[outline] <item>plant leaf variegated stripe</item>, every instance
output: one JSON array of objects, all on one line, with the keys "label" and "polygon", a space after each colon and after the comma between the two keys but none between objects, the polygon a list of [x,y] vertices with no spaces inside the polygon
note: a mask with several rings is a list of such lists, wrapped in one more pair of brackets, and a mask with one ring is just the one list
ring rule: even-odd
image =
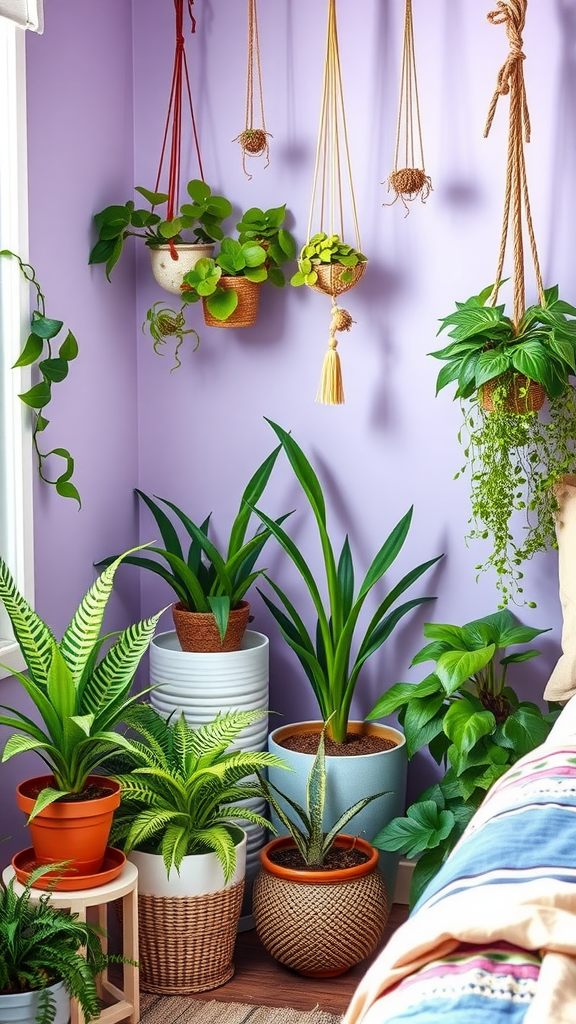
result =
[{"label": "plant leaf variegated stripe", "polygon": [[126,853],[133,849],[162,853],[168,877],[173,866],[178,870],[184,856],[212,851],[218,856],[226,883],[233,876],[236,862],[234,833],[244,820],[274,830],[270,822],[249,808],[236,803],[251,798],[263,798],[262,789],[253,774],[270,766],[288,767],[279,757],[262,751],[226,751],[241,731],[267,714],[264,710],[225,712],[196,730],[188,726],[182,712],[174,723],[166,720],[150,705],[137,704],[126,715],[126,722],[141,735],[145,742],[132,741],[128,762],[130,770],[115,777],[121,786],[122,803],[115,815],[111,841],[122,846]]},{"label": "plant leaf variegated stripe", "polygon": [[324,721],[330,720],[328,734],[337,742],[345,742],[351,704],[360,671],[364,663],[388,638],[399,621],[414,608],[434,598],[428,597],[415,598],[400,604],[395,603],[441,556],[431,559],[408,572],[380,601],[370,620],[354,656],[352,650],[358,620],[368,595],[389,569],[402,549],[410,527],[412,508],[395,526],[374,558],[356,595],[354,595],[354,565],[347,535],[337,562],[327,528],[325,500],[319,479],[297,442],[281,427],[268,420],[278,437],[311,507],[317,523],[325,569],[328,600],[326,608],[312,571],[294,542],[280,525],[258,509],[254,509],[289,556],[306,585],[317,616],[316,636],[313,640],[295,606],[277,584],[264,574],[283,606],[279,606],[259,591],[270,611],[276,620],[285,639],[295,652],[310,682]]},{"label": "plant leaf variegated stripe", "polygon": [[59,643],[48,626],[36,613],[18,590],[6,563],[0,558],[0,599],[4,605],[28,669],[28,674],[10,670],[20,681],[37,710],[43,724],[38,725],[20,711],[1,705],[0,724],[17,731],[8,739],[3,751],[2,762],[23,751],[36,751],[49,767],[55,779],[55,786],[44,789],[37,799],[32,816],[64,794],[79,793],[84,789],[88,775],[102,764],[114,749],[129,746],[129,741],[113,729],[123,718],[127,709],[142,695],[129,696],[137,667],[151,640],[161,612],[121,631],[103,656],[98,660],[107,637],[101,635],[101,627],[116,571],[124,556],[120,555],[98,578],[85,595]]}]

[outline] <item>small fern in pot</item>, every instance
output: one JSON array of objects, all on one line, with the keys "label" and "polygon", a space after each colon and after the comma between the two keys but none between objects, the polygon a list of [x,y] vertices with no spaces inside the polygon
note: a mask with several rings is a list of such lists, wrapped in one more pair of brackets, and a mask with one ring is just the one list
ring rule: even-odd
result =
[{"label": "small fern in pot", "polygon": [[[466,471],[470,473],[472,514],[469,538],[490,541],[490,553],[477,570],[495,569],[503,607],[511,601],[524,602],[522,562],[555,545],[556,484],[563,475],[574,471],[576,464],[576,399],[570,378],[576,371],[576,308],[558,298],[558,287],[545,290],[541,302],[526,309],[517,326],[505,313],[505,305],[487,305],[494,294],[494,285],[461,303],[457,303],[455,311],[442,319],[439,333],[449,328],[450,344],[429,354],[446,362],[437,379],[436,394],[449,384],[456,384],[455,398],[461,399],[464,423],[459,435],[466,461],[457,476]],[[516,541],[512,527],[518,514],[521,518],[522,540]],[[538,413],[547,395],[549,402],[543,414]]]}]

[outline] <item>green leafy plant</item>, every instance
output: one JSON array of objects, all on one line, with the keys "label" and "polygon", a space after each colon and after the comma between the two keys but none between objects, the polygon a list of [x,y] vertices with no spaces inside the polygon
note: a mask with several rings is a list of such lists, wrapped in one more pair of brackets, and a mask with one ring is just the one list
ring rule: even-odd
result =
[{"label": "green leafy plant", "polygon": [[[272,531],[268,528],[261,528],[247,541],[246,536],[251,516],[251,506],[260,499],[280,450],[279,446],[260,465],[245,488],[238,511],[233,521],[225,554],[221,553],[208,538],[211,514],[198,526],[174,503],[162,498],[156,499],[172,511],[190,539],[190,544],[185,552],[175,525],[160,505],[140,490],[135,490],[152,513],[162,537],[164,548],[148,545],[147,550],[157,557],[151,558],[131,554],[124,557],[123,562],[151,571],[162,578],[173,590],[177,598],[189,612],[213,612],[222,640],[225,636],[230,611],[242,600],[252,584],[264,570],[255,568],[256,562]],[[111,556],[96,564],[109,565],[116,556]]]},{"label": "green leafy plant", "polygon": [[316,284],[318,277],[317,269],[319,265],[338,263],[347,268],[342,274],[340,279],[342,283],[350,283],[353,279],[352,269],[359,263],[366,261],[366,257],[359,251],[341,241],[338,235],[328,235],[324,232],[318,232],[302,248],[298,262],[298,269],[291,279],[291,283],[294,287],[306,284],[310,286]]},{"label": "green leafy plant", "polygon": [[[46,317],[45,298],[33,267],[9,250],[0,250],[0,256],[15,259],[23,276],[35,289],[35,307],[32,313],[29,335],[13,369],[29,366],[39,374],[40,378],[29,390],[19,395],[22,402],[32,411],[33,423],[32,441],[36,456],[39,476],[46,483],[53,485],[60,496],[74,499],[81,508],[80,496],[72,478],[74,471],[74,460],[66,448],[58,447],[46,452],[40,451],[39,436],[50,424],[44,413],[52,398],[52,386],[64,380],[69,373],[69,364],[78,356],[78,345],[75,337],[69,329],[62,338],[63,321]],[[46,475],[45,463],[53,457],[64,460],[65,468],[54,480]],[[53,351],[59,337],[57,354]]]},{"label": "green leafy plant", "polygon": [[[466,461],[458,474],[470,472],[472,514],[469,538],[489,541],[489,554],[477,570],[495,569],[502,605],[524,602],[522,562],[555,545],[556,485],[561,476],[576,469],[576,400],[570,378],[576,370],[576,307],[558,298],[558,287],[544,290],[542,303],[528,307],[517,326],[505,313],[505,305],[491,305],[497,288],[492,286],[456,305],[456,311],[441,319],[439,333],[447,329],[451,343],[429,354],[447,363],[438,373],[436,393],[455,382],[455,398],[470,402],[470,407],[463,406],[463,427],[459,435]],[[542,386],[549,398],[549,413],[543,418],[531,403],[531,381]],[[516,540],[515,514],[520,513],[521,542]],[[486,406],[483,394],[490,383],[490,403]]]},{"label": "green leafy plant", "polygon": [[296,244],[293,236],[286,228],[282,227],[286,216],[286,204],[279,207],[271,208],[264,211],[256,207],[252,207],[243,214],[241,220],[236,224],[239,242],[254,241],[265,249],[267,257],[268,280],[273,284],[280,287],[285,286],[285,277],[280,265],[296,257]]},{"label": "green leafy plant", "polygon": [[0,881],[0,996],[38,990],[40,994],[35,1024],[51,1024],[54,1018],[55,1000],[48,987],[61,981],[70,996],[77,999],[87,1023],[100,1016],[101,1008],[96,983],[97,976],[111,963],[128,963],[122,956],[103,954],[100,929],[96,925],[78,920],[78,915],[51,905],[49,890],[38,895],[38,889],[32,894],[32,888],[41,876],[60,866],[51,864],[36,868],[31,874],[21,893],[17,895],[13,877],[6,885]]},{"label": "green leafy plant", "polygon": [[132,751],[128,758],[131,769],[115,777],[121,786],[122,801],[114,819],[112,839],[128,853],[133,849],[162,854],[168,877],[172,868],[179,870],[183,856],[214,851],[220,861],[226,883],[233,876],[236,860],[235,844],[238,840],[238,825],[246,821],[274,830],[273,826],[259,814],[235,802],[262,796],[260,785],[246,778],[271,765],[288,768],[280,758],[262,751],[227,751],[230,745],[244,729],[263,718],[266,712],[261,710],[247,711],[235,710],[220,714],[212,721],[195,730],[188,726],[182,712],[174,723],[165,719],[149,705],[137,704],[129,712],[126,722],[143,737],[145,742],[131,741]]},{"label": "green leafy plant", "polygon": [[[322,866],[338,835],[341,834],[353,817],[372,801],[383,795],[385,791],[360,799],[343,813],[327,833],[323,832],[323,819],[326,797],[327,782],[325,756],[325,734],[330,723],[326,722],[322,728],[317,752],[314,758],[307,781],[306,792],[306,809],[283,793],[258,771],[258,778],[267,800],[293,839],[305,865],[312,869]],[[294,811],[300,824],[287,814],[277,800],[275,794],[279,795]]]},{"label": "green leafy plant", "polygon": [[411,889],[411,905],[415,904],[429,880],[433,877],[456,843],[490,787],[514,763],[545,740],[558,710],[544,714],[534,702],[520,700],[508,681],[508,667],[535,658],[541,652],[531,648],[504,654],[506,648],[528,644],[537,636],[549,630],[522,626],[507,608],[459,626],[426,622],[423,635],[430,641],[413,657],[412,666],[433,660],[436,669],[417,684],[399,683],[391,687],[379,700],[368,716],[369,720],[381,718],[396,712],[404,730],[409,759],[420,749],[427,747],[437,764],[444,766],[445,774],[438,783],[426,789],[408,809],[405,817],[394,818],[373,840],[373,845],[380,849],[400,852],[417,859]]},{"label": "green leafy plant", "polygon": [[277,521],[272,521],[262,510],[254,509],[290,558],[306,586],[316,615],[316,627],[313,639],[300,614],[288,596],[264,573],[266,579],[281,602],[281,607],[259,591],[277,623],[284,638],[296,654],[311,685],[324,721],[330,721],[328,733],[336,742],[345,742],[351,704],[361,669],[368,658],[384,644],[399,621],[410,611],[433,598],[418,597],[397,605],[398,599],[438,560],[439,556],[417,566],[401,578],[378,603],[354,654],[352,649],[360,615],[369,594],[389,570],[404,545],[412,518],[411,508],[393,529],[374,558],[356,594],[352,553],[347,535],[337,561],[327,526],[326,505],[320,481],[300,446],[282,427],[268,420],[279,440],[316,519],[324,565],[327,600],[325,604],[314,575],[295,543]]},{"label": "green leafy plant", "polygon": [[576,307],[558,298],[558,286],[543,291],[545,303],[528,307],[517,327],[505,313],[505,305],[486,305],[495,292],[493,284],[465,301],[456,303],[456,311],[441,319],[440,333],[449,327],[448,335],[454,340],[445,347],[429,354],[448,363],[438,374],[436,393],[452,382],[458,382],[454,398],[470,398],[489,380],[516,372],[541,384],[551,398],[558,398],[570,385],[568,377],[576,371]]},{"label": "green leafy plant", "polygon": [[207,242],[223,239],[222,222],[232,214],[232,207],[229,201],[223,197],[212,193],[210,186],[200,179],[194,179],[187,183],[187,193],[192,202],[186,202],[181,205],[178,215],[168,220],[154,212],[156,207],[166,204],[169,198],[168,194],[149,190],[139,186],[134,189],[152,206],[150,210],[136,208],[132,200],[122,206],[113,204],[93,216],[98,232],[98,239],[90,253],[89,264],[105,263],[107,279],[121,256],[125,240],[131,236],[143,238],[147,246],[153,247],[173,241],[176,245],[184,242],[183,232],[192,231],[194,242]]},{"label": "green leafy plant", "polygon": [[84,596],[61,640],[57,642],[50,628],[37,614],[19,592],[5,562],[0,558],[0,598],[8,615],[28,669],[28,674],[10,670],[21,682],[44,724],[39,726],[24,713],[1,704],[0,724],[17,731],[7,739],[2,756],[2,762],[21,752],[36,751],[53,773],[55,784],[42,790],[35,803],[31,817],[61,796],[84,791],[88,775],[101,765],[112,750],[129,747],[128,741],[113,729],[138,697],[129,695],[136,669],[151,640],[161,612],[121,631],[101,658],[102,647],[109,637],[100,633],[116,570],[125,556],[121,555],[103,572]]},{"label": "green leafy plant", "polygon": [[242,243],[232,238],[224,238],[221,244],[221,249],[216,258],[202,257],[191,270],[183,276],[182,296],[184,304],[196,303],[203,298],[210,313],[218,320],[225,321],[232,315],[238,306],[239,298],[237,292],[232,288],[226,288],[221,285],[221,278],[232,278],[243,277],[255,283],[260,283],[268,279],[267,256],[266,251],[261,245],[249,240]]}]

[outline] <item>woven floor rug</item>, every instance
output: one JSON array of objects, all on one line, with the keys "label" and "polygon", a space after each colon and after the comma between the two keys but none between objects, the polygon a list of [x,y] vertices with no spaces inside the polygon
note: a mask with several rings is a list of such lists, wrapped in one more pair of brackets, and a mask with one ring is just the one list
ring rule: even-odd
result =
[{"label": "woven floor rug", "polygon": [[229,1003],[215,1000],[205,1001],[183,996],[160,996],[142,993],[140,1024],[340,1024],[341,1017],[318,1009],[303,1011],[284,1007],[278,1008],[238,1003]]}]

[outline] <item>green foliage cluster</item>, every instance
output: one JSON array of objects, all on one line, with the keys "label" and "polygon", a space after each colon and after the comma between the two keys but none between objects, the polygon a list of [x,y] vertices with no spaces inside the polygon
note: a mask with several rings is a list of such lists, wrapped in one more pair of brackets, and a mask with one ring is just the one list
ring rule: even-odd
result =
[{"label": "green foliage cluster", "polygon": [[46,865],[33,871],[21,894],[16,894],[13,877],[6,885],[0,882],[0,994],[12,994],[38,990],[40,994],[35,1024],[50,1024],[54,1018],[55,1001],[48,987],[61,981],[70,996],[78,999],[86,1024],[99,1017],[101,1010],[95,979],[109,963],[126,961],[123,957],[103,953],[100,930],[94,924],[79,921],[77,915],[51,905],[49,891],[32,896],[31,889],[42,875],[55,869],[59,865]]},{"label": "green foliage cluster", "polygon": [[347,268],[340,277],[341,283],[350,283],[354,279],[351,271],[358,263],[366,261],[366,257],[359,251],[341,241],[338,235],[334,234],[329,236],[324,232],[318,232],[302,248],[298,262],[298,269],[289,282],[294,286],[306,285],[313,286],[318,279],[317,266],[337,263]]},{"label": "green foliage cluster", "polygon": [[[208,537],[211,514],[199,526],[171,501],[161,498],[157,499],[172,511],[190,539],[190,543],[185,553],[176,527],[164,510],[151,498],[136,488],[136,492],[152,513],[161,535],[165,548],[147,545],[147,550],[157,557],[151,558],[131,554],[124,556],[123,562],[151,571],[162,578],[173,590],[178,600],[189,612],[213,612],[222,640],[226,632],[230,610],[236,607],[253,583],[264,570],[255,568],[256,562],[273,530],[260,527],[250,539],[245,540],[252,512],[251,506],[260,499],[280,450],[279,446],[260,465],[244,490],[238,511],[233,521],[225,554],[221,553]],[[96,565],[110,565],[116,556],[109,556]]]},{"label": "green foliage cluster", "polygon": [[529,643],[546,630],[522,626],[507,608],[461,626],[425,623],[424,635],[429,641],[413,659],[412,666],[433,660],[436,668],[418,684],[399,683],[391,687],[377,703],[367,719],[381,718],[396,712],[405,733],[409,758],[426,746],[437,763],[446,769],[441,781],[426,789],[408,809],[406,816],[393,819],[373,840],[373,845],[384,850],[398,851],[417,859],[411,890],[411,905],[415,904],[428,882],[436,873],[458,840],[489,788],[521,757],[544,741],[558,712],[554,709],[545,715],[535,703],[520,700],[507,680],[508,667],[531,659],[541,652],[531,648],[504,655],[505,648]]},{"label": "green foliage cluster", "polygon": [[222,221],[232,214],[232,206],[226,198],[212,193],[210,186],[200,179],[194,179],[187,183],[187,194],[192,201],[183,203],[177,216],[169,220],[163,219],[153,208],[167,204],[169,196],[165,193],[154,192],[139,186],[135,188],[151,206],[150,210],[136,208],[132,199],[123,205],[110,205],[93,216],[98,232],[98,239],[90,252],[89,264],[105,263],[107,279],[122,254],[125,240],[131,236],[143,238],[146,245],[153,247],[173,241],[176,245],[185,242],[182,232],[193,230],[193,242],[208,242],[223,239]]},{"label": "green foliage cluster", "polygon": [[445,347],[429,354],[448,363],[438,374],[436,393],[452,382],[458,382],[454,398],[471,398],[486,381],[514,371],[542,384],[550,398],[558,398],[569,386],[569,375],[576,371],[576,308],[558,297],[558,286],[544,290],[544,304],[529,306],[517,327],[505,313],[505,305],[485,305],[494,294],[495,286],[490,285],[480,293],[456,304],[456,311],[441,319],[440,333],[449,327],[448,335],[454,340]]},{"label": "green foliage cluster", "polygon": [[160,613],[123,630],[101,658],[102,646],[111,637],[101,635],[102,622],[118,565],[124,556],[120,556],[102,573],[83,598],[60,642],[56,641],[50,628],[37,614],[19,592],[5,562],[0,558],[0,598],[8,615],[28,669],[28,674],[11,670],[21,683],[36,709],[43,727],[18,710],[1,704],[0,723],[13,731],[3,748],[2,761],[24,751],[36,751],[53,773],[55,784],[42,790],[35,803],[31,817],[63,795],[83,792],[89,775],[103,763],[113,750],[130,747],[128,741],[114,729],[138,697],[129,695],[137,667],[152,638]]},{"label": "green foliage cluster", "polygon": [[[64,326],[63,321],[46,317],[45,298],[32,265],[23,262],[19,256],[9,250],[0,250],[0,257],[7,257],[15,259],[23,276],[35,289],[35,308],[32,314],[29,334],[23,349],[12,369],[29,366],[37,370],[40,378],[29,390],[19,395],[22,402],[31,409],[34,417],[32,441],[36,455],[39,476],[46,483],[53,485],[60,496],[74,499],[81,508],[80,494],[72,480],[74,469],[74,460],[66,448],[58,447],[44,453],[39,448],[39,436],[50,424],[44,413],[52,398],[52,386],[64,380],[69,373],[69,364],[78,356],[78,343],[70,329],[61,337]],[[65,461],[65,470],[54,479],[50,479],[45,473],[45,462],[54,456]],[[52,349],[60,336],[57,354]]]},{"label": "green foliage cluster", "polygon": [[[555,488],[562,476],[576,472],[576,394],[571,386],[558,397],[550,400],[548,414],[544,420],[537,412],[513,413],[506,411],[498,400],[498,389],[494,394],[496,404],[494,412],[486,413],[478,402],[472,402],[467,410],[463,410],[464,422],[459,435],[466,461],[456,476],[469,473],[471,497],[471,528],[467,538],[482,540],[488,544],[489,552],[484,562],[476,566],[478,572],[494,569],[502,606],[524,601],[523,572],[521,566],[535,554],[557,547],[556,520],[558,505]],[[535,601],[525,601],[531,607],[535,607]],[[517,524],[520,540],[514,533]]]},{"label": "green foliage cluster", "polygon": [[[292,837],[306,867],[313,869],[322,866],[338,835],[342,833],[351,819],[372,801],[383,795],[385,791],[380,792],[361,799],[345,811],[326,834],[323,830],[323,820],[326,797],[327,778],[325,756],[325,736],[329,723],[325,723],[321,732],[318,749],[313,761],[307,781],[306,792],[306,809],[291,799],[258,772],[259,781],[267,799],[283,825]],[[300,823],[285,812],[276,799],[276,794],[291,807]]]},{"label": "green foliage cluster", "polygon": [[270,822],[249,808],[235,802],[263,796],[260,785],[246,778],[270,766],[287,767],[281,759],[267,752],[226,750],[244,729],[265,717],[266,711],[227,711],[196,730],[188,726],[182,712],[174,723],[165,719],[149,705],[139,704],[132,708],[125,719],[145,741],[132,740],[127,762],[130,768],[116,777],[121,786],[122,801],[114,819],[111,839],[129,853],[132,849],[161,854],[169,877],[172,868],[179,869],[184,856],[214,852],[220,862],[226,883],[230,880],[235,870],[239,825],[246,821],[268,828],[273,828]]},{"label": "green foliage cluster", "polygon": [[320,481],[305,454],[291,435],[278,425],[268,420],[278,438],[311,509],[317,525],[325,573],[326,603],[314,574],[296,544],[279,523],[258,509],[253,508],[289,557],[307,588],[316,616],[316,628],[312,637],[300,614],[288,596],[268,575],[264,575],[282,605],[277,604],[260,591],[284,638],[296,654],[310,682],[324,721],[330,720],[329,734],[337,742],[345,742],[351,704],[361,668],[367,659],[382,646],[400,620],[409,612],[432,598],[422,596],[397,605],[398,600],[441,556],[422,563],[402,577],[379,602],[353,655],[353,648],[359,618],[369,594],[388,571],[403,548],[411,524],[412,508],[407,512],[393,529],[374,558],[356,594],[353,558],[347,535],[337,560],[327,527],[326,504]]}]

